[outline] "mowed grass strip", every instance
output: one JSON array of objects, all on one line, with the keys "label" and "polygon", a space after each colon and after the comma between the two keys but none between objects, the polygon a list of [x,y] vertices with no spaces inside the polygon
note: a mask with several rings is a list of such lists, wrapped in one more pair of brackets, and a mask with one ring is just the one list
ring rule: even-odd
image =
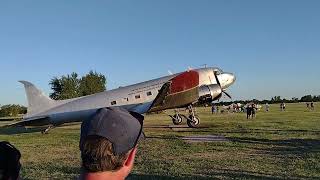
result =
[{"label": "mowed grass strip", "polygon": [[[299,104],[287,104],[286,112],[280,112],[279,105],[272,105],[270,112],[259,111],[256,119],[247,120],[245,113],[211,114],[210,108],[196,108],[201,120],[200,128],[196,129],[187,128],[186,123],[179,126],[173,126],[170,118],[164,114],[154,114],[146,116],[144,129],[147,139],[140,143],[133,172],[128,179],[239,179],[320,179],[320,112],[317,108],[320,104],[316,104],[316,111],[308,111],[304,103]],[[43,135],[39,132],[30,131],[22,134],[8,134],[1,132],[0,139],[8,141],[15,145],[22,152],[22,170],[21,174],[23,179],[75,179],[80,174],[80,154],[78,146],[80,131],[80,125],[65,126],[53,129],[49,134]],[[213,135],[226,137],[227,141],[213,142],[188,142],[181,139],[183,136]]]}]

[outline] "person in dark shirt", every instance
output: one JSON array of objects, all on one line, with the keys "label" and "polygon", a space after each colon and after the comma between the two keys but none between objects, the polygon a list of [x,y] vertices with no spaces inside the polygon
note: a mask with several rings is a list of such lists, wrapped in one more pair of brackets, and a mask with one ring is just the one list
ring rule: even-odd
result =
[{"label": "person in dark shirt", "polygon": [[19,174],[21,167],[20,161],[21,155],[21,154],[18,149],[16,149],[13,145],[6,141],[2,141],[4,142],[0,142],[0,180],[15,180],[19,179]]},{"label": "person in dark shirt", "polygon": [[310,107],[313,112],[314,108],[314,103],[312,102],[311,101],[310,106]]},{"label": "person in dark shirt", "polygon": [[252,116],[252,105],[247,105],[246,112],[247,110],[247,119],[251,118]]}]

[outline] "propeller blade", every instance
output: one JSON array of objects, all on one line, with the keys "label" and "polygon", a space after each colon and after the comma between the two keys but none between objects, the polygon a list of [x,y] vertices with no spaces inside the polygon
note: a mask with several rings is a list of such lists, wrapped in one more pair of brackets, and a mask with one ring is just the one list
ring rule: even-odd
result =
[{"label": "propeller blade", "polygon": [[221,89],[221,85],[216,72],[214,72],[214,75],[217,83],[220,87]]},{"label": "propeller blade", "polygon": [[231,94],[230,96],[227,92],[223,91],[224,94],[231,99],[232,99]]}]

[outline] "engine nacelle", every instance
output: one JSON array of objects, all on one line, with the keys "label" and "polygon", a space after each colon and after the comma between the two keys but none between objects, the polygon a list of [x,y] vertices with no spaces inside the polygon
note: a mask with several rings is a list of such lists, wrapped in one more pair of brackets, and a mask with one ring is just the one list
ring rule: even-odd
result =
[{"label": "engine nacelle", "polygon": [[211,102],[220,98],[222,94],[222,90],[218,84],[213,84],[209,85],[204,85],[199,87],[199,101],[202,102],[207,102],[211,103]]}]

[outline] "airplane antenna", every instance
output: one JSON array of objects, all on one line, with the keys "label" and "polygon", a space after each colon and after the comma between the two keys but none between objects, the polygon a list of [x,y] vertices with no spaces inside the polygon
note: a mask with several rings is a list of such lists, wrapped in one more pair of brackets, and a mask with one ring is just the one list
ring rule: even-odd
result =
[{"label": "airplane antenna", "polygon": [[205,68],[209,67],[206,65],[208,64],[202,64],[204,65],[200,65],[203,66]]}]

